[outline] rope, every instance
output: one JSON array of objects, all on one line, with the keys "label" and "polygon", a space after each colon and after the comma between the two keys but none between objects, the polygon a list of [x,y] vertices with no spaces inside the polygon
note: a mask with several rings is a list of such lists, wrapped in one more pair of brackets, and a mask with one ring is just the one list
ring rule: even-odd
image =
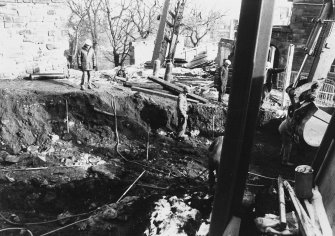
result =
[{"label": "rope", "polygon": [[91,211],[86,213],[84,213],[78,214],[65,217],[60,219],[56,219],[47,221],[40,222],[22,223],[13,222],[9,220],[1,213],[0,212],[0,217],[6,222],[9,224],[18,226],[29,225],[39,225],[53,223],[63,220],[69,219],[71,218],[83,216],[93,213],[96,210]]},{"label": "rope", "polygon": [[14,230],[24,230],[29,233],[30,236],[34,236],[32,232],[29,230],[25,228],[3,228],[5,229],[0,229],[0,232],[2,232]]},{"label": "rope", "polygon": [[84,218],[86,219],[79,220],[77,221],[62,227],[56,229],[48,232],[41,235],[39,236],[44,236],[49,235],[56,232],[64,229],[74,225],[78,223],[80,223],[88,220],[90,218]]}]

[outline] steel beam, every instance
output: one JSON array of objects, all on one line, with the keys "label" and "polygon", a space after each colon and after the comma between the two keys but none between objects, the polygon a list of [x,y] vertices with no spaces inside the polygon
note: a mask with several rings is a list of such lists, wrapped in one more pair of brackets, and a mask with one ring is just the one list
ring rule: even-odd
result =
[{"label": "steel beam", "polygon": [[249,163],[251,148],[253,141],[253,137],[260,101],[264,78],[265,65],[271,34],[273,7],[274,1],[262,0],[243,0],[241,9],[233,69],[232,90],[230,95],[226,128],[226,133],[223,145],[216,192],[215,194],[209,236],[222,236],[231,218],[237,215],[240,209]]},{"label": "steel beam", "polygon": [[316,173],[316,175],[314,175],[315,179],[315,183],[319,185],[320,181],[322,174],[323,169],[322,166],[326,166],[327,158],[329,154],[334,147],[335,133],[335,112],[334,112],[330,121],[319,148],[315,158],[312,164],[312,168],[314,169],[314,173]]}]

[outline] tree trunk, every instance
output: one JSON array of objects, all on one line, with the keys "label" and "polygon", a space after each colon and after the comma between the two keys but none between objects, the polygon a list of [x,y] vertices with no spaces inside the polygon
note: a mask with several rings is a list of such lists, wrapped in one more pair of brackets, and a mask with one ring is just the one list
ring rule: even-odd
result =
[{"label": "tree trunk", "polygon": [[99,63],[98,58],[98,49],[97,44],[98,44],[95,39],[93,43],[93,48],[95,53],[96,61],[96,69],[97,71],[99,67],[98,66],[99,64],[98,61]]},{"label": "tree trunk", "polygon": [[114,50],[113,52],[114,62],[115,67],[118,67],[120,64],[119,60],[120,58],[120,54]]}]

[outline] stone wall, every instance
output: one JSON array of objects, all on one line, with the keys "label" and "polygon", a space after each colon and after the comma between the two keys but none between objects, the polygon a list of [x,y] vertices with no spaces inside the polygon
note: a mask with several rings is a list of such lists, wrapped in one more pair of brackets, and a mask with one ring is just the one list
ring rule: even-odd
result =
[{"label": "stone wall", "polygon": [[0,0],[0,78],[11,79],[26,76],[33,73],[61,73],[66,72],[67,65],[66,54],[69,46],[68,33],[66,29],[66,24],[70,13],[67,9],[65,0]]},{"label": "stone wall", "polygon": [[[312,19],[318,17],[322,6],[323,0],[294,0],[293,5],[290,28],[292,29],[293,44],[296,44],[295,52],[294,56],[292,70],[298,71],[303,60],[305,53],[303,49],[307,41],[311,31],[313,27]],[[310,65],[311,67],[312,60],[308,60],[306,64],[304,71],[309,71]]]},{"label": "stone wall", "polygon": [[[286,62],[287,53],[288,47],[291,43],[295,45],[295,50],[292,68],[293,71],[298,71],[301,65],[305,55],[304,48],[313,27],[312,19],[318,17],[322,6],[323,0],[293,0],[293,5],[291,19],[289,26],[278,27],[274,27],[272,33],[271,44],[275,45],[279,49],[280,57],[279,61],[279,65],[285,66]],[[313,59],[309,59],[304,67],[304,71],[309,71]]]}]

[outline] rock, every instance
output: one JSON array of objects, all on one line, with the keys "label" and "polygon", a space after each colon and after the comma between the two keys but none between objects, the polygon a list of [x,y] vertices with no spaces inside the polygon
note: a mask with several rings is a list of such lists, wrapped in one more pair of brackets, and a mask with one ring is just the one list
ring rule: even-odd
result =
[{"label": "rock", "polygon": [[46,162],[46,156],[41,154],[36,156],[38,157],[38,158],[44,162]]},{"label": "rock", "polygon": [[15,214],[11,214],[10,219],[12,222],[19,223],[21,222],[20,218]]},{"label": "rock", "polygon": [[29,153],[37,153],[39,148],[39,146],[36,146],[32,145],[28,147],[27,150]]},{"label": "rock", "polygon": [[72,166],[74,164],[72,160],[67,158],[68,159],[66,159],[64,164],[66,165],[64,166]]},{"label": "rock", "polygon": [[9,176],[8,172],[5,176],[8,181],[12,183],[15,182],[15,179]]},{"label": "rock", "polygon": [[200,225],[200,213],[198,210],[194,209],[189,206],[180,198],[174,196],[167,199],[165,198],[161,199],[155,203],[155,209],[152,213],[150,219],[150,227],[146,231],[148,236],[159,235],[174,235],[178,236],[195,235]]},{"label": "rock", "polygon": [[9,153],[5,151],[0,151],[0,161],[5,161],[7,156],[9,155]]},{"label": "rock", "polygon": [[71,218],[67,218],[73,215],[69,212],[67,211],[63,213],[62,213],[57,216],[57,219],[60,225],[64,225],[71,221]]},{"label": "rock", "polygon": [[118,213],[116,209],[110,207],[103,211],[102,216],[103,219],[108,220],[112,220],[118,217]]},{"label": "rock", "polygon": [[4,160],[5,162],[12,163],[16,163],[20,161],[20,156],[11,155],[7,155]]},{"label": "rock", "polygon": [[207,236],[209,233],[209,228],[210,224],[206,222],[203,222],[200,227],[196,234],[196,236]]},{"label": "rock", "polygon": [[53,143],[58,141],[59,140],[59,136],[55,134],[52,134],[51,136],[51,140]]},{"label": "rock", "polygon": [[191,137],[195,137],[199,135],[200,133],[200,131],[198,130],[193,130],[189,133],[191,133]]},{"label": "rock", "polygon": [[64,141],[68,141],[72,140],[72,135],[69,133],[65,133],[62,138]]},{"label": "rock", "polygon": [[91,166],[88,171],[91,172],[99,174],[108,178],[109,179],[113,180],[118,179],[115,172],[116,172],[115,168],[110,168],[110,166],[106,165],[97,165],[95,166]]}]

